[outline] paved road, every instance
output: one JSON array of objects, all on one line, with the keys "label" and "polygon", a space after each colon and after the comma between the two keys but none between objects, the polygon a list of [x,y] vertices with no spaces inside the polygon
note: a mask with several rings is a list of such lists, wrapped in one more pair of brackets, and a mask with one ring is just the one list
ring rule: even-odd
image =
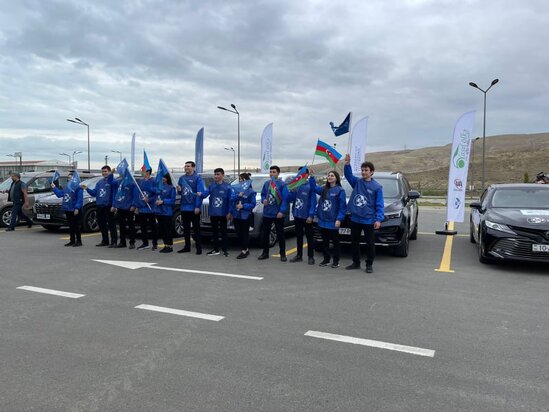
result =
[{"label": "paved road", "polygon": [[[339,411],[394,410],[549,411],[549,275],[543,266],[481,266],[467,236],[467,225],[458,225],[460,235],[453,240],[452,273],[435,272],[441,258],[445,238],[431,234],[446,220],[442,210],[422,210],[420,236],[411,245],[409,258],[401,259],[380,251],[372,274],[281,262],[274,258],[260,263],[254,258],[237,262],[234,244],[229,258],[95,248],[98,237],[85,238],[84,248],[64,248],[61,235],[34,228],[0,233],[0,410],[5,411],[218,411]],[[262,280],[146,268],[132,269],[100,263],[92,259],[157,263],[157,266],[262,277]],[[221,317],[213,320],[135,308],[142,304]],[[17,288],[30,286],[85,295],[76,299]],[[324,339],[336,335],[353,343]],[[348,250],[343,255],[343,264],[351,262]]]}]

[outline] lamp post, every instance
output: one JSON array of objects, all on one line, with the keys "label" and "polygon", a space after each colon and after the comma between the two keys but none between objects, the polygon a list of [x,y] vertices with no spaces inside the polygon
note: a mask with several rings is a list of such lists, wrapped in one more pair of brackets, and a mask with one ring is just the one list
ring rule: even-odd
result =
[{"label": "lamp post", "polygon": [[13,154],[7,154],[6,156],[12,157],[16,159],[19,159],[19,165],[20,173],[23,173],[22,158],[22,152],[16,152]]},{"label": "lamp post", "polygon": [[119,162],[123,161],[122,160],[122,152],[117,150],[111,150],[111,152],[116,153],[120,154],[119,155]]},{"label": "lamp post", "polygon": [[237,141],[238,161],[238,175],[240,175],[240,157],[241,159],[240,152],[240,129],[239,112],[234,104],[231,104],[232,110],[221,106],[217,106],[218,109],[226,111],[233,113],[237,115]]},{"label": "lamp post", "polygon": [[472,139],[471,146],[471,179],[470,188],[471,198],[473,197],[474,187],[474,174],[475,170],[474,163],[474,152],[475,142],[481,138],[479,137],[474,138],[476,139]]},{"label": "lamp post", "polygon": [[76,169],[75,156],[76,154],[80,154],[83,152],[81,151],[73,151],[72,158],[72,166],[75,170]]},{"label": "lamp post", "polygon": [[66,153],[58,153],[63,156],[67,156],[68,158],[68,165],[71,166],[72,166],[71,159],[71,155]]},{"label": "lamp post", "polygon": [[236,180],[235,172],[236,174],[236,154],[234,148],[232,147],[229,148],[225,147],[224,149],[228,151],[232,151],[233,153],[233,176]]},{"label": "lamp post", "polygon": [[72,119],[67,119],[67,121],[81,125],[86,126],[87,128],[87,134],[88,152],[88,171],[91,171],[90,160],[90,141],[89,124],[86,123],[80,119],[75,117],[73,121]]},{"label": "lamp post", "polygon": [[494,79],[489,87],[485,90],[479,87],[476,83],[472,82],[469,83],[470,86],[475,88],[481,91],[484,95],[484,105],[483,128],[483,134],[482,155],[482,182],[481,187],[484,191],[485,183],[486,168],[485,153],[485,148],[486,126],[486,97],[487,93],[493,86],[499,82],[499,79]]}]

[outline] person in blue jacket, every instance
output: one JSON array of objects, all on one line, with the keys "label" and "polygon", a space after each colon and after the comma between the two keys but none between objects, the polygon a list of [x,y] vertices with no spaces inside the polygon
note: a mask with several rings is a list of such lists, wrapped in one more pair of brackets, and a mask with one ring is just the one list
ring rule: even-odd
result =
[{"label": "person in blue jacket", "polygon": [[[114,184],[116,188],[114,197],[112,210],[116,217],[119,226],[120,236],[119,243],[115,248],[124,248],[135,249],[135,227],[133,199],[135,184],[133,179],[129,171],[117,181]],[[127,237],[129,237],[129,246],[126,245]]]},{"label": "person in blue jacket", "polygon": [[344,190],[341,186],[341,182],[339,173],[335,171],[330,171],[327,175],[326,183],[323,187],[316,185],[315,188],[316,193],[320,195],[316,211],[316,215],[318,219],[318,225],[322,234],[323,246],[323,253],[324,257],[319,266],[329,266],[331,257],[330,254],[330,240],[333,245],[332,269],[339,267],[340,255],[339,228],[346,214],[346,195]]},{"label": "person in blue jacket", "polygon": [[[92,189],[83,184],[80,186],[92,196],[96,198],[96,210],[98,223],[102,237],[102,241],[95,246],[101,247],[104,246],[116,245],[117,241],[117,234],[115,218],[114,214],[111,210],[112,206],[114,192],[113,185],[114,178],[110,166],[106,165],[101,168],[101,171],[103,178],[97,182],[94,189]],[[110,243],[109,240],[109,232],[110,234]]]},{"label": "person in blue jacket", "polygon": [[[261,236],[263,251],[258,260],[269,259],[269,236],[273,223],[275,226],[279,245],[280,255],[280,259],[283,263],[287,261],[285,246],[284,219],[288,208],[288,190],[285,183],[279,178],[280,170],[279,166],[271,166],[269,171],[271,179],[264,183],[261,193],[261,200],[264,206],[263,211],[263,219],[261,229]],[[272,188],[272,182],[276,188]]]},{"label": "person in blue jacket", "polygon": [[230,210],[233,218],[233,222],[239,243],[241,247],[241,252],[237,257],[237,259],[243,259],[249,257],[249,235],[250,221],[253,217],[252,212],[256,205],[256,194],[251,185],[249,173],[241,173],[239,176],[240,188],[244,185],[249,186],[242,190],[237,190],[233,189],[231,196],[231,206]]},{"label": "person in blue jacket", "polygon": [[219,238],[221,234],[221,249],[225,257],[229,256],[227,248],[227,222],[232,219],[229,207],[230,207],[231,196],[232,190],[230,185],[224,181],[225,174],[223,168],[216,168],[214,171],[214,182],[202,193],[197,194],[204,199],[210,197],[208,208],[212,229],[212,239],[214,248],[206,254],[209,256],[220,255],[219,244]]},{"label": "person in blue jacket", "polygon": [[141,250],[149,248],[148,233],[149,228],[151,232],[152,242],[152,250],[156,250],[158,242],[158,234],[156,218],[153,209],[155,200],[156,188],[156,180],[151,178],[151,169],[142,170],[142,179],[139,180],[134,188],[133,199],[134,212],[137,217],[141,232],[141,237],[142,241],[141,245],[137,247],[137,250]]},{"label": "person in blue jacket", "polygon": [[177,191],[181,196],[181,203],[180,207],[181,213],[181,218],[184,230],[184,236],[185,242],[184,247],[176,253],[183,253],[190,252],[191,228],[191,223],[193,230],[193,237],[195,242],[197,255],[202,254],[202,244],[200,227],[202,198],[196,194],[205,190],[203,180],[195,171],[196,164],[192,161],[187,161],[184,166],[185,174],[179,178],[177,186]]},{"label": "person in blue jacket", "polygon": [[365,161],[361,165],[361,180],[353,175],[350,163],[350,156],[348,153],[345,157],[344,175],[353,188],[353,190],[349,200],[348,207],[351,213],[351,229],[352,249],[353,263],[345,268],[349,270],[360,268],[360,239],[363,231],[367,245],[366,268],[367,273],[373,273],[373,263],[375,256],[375,231],[381,227],[381,223],[384,219],[384,202],[382,185],[372,178],[375,168],[372,162]]},{"label": "person in blue jacket", "polygon": [[78,247],[82,246],[81,235],[82,214],[83,198],[83,191],[81,187],[72,183],[73,173],[71,170],[68,175],[69,180],[66,186],[62,189],[56,187],[54,183],[50,184],[56,196],[63,199],[62,206],[62,210],[64,211],[68,221],[69,227],[70,241],[64,246],[69,246]]},{"label": "person in blue jacket", "polygon": [[173,252],[173,226],[172,224],[173,208],[176,198],[176,190],[172,183],[169,173],[162,177],[162,191],[157,190],[154,211],[159,224],[161,234],[164,242],[164,246],[160,251],[160,253],[169,253]]},{"label": "person in blue jacket", "polygon": [[[314,253],[313,222],[317,203],[315,190],[316,186],[315,178],[311,176],[308,183],[304,183],[296,189],[289,191],[289,195],[288,202],[293,203],[292,213],[293,213],[296,232],[297,250],[296,256],[289,260],[291,262],[301,262],[303,259],[303,236],[305,235],[307,242],[308,264],[315,265]],[[305,172],[309,173],[308,168]]]}]

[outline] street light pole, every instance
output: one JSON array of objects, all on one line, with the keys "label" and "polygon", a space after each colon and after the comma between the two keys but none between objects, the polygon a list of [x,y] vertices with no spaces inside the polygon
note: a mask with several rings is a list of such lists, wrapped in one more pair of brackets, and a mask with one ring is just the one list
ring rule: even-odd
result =
[{"label": "street light pole", "polygon": [[[8,154],[5,156],[13,157],[14,159],[19,159],[19,168],[21,173],[23,173],[22,158],[22,152],[16,152],[13,154]],[[14,167],[17,167],[17,160],[16,161],[16,166]]]},{"label": "street light pole", "polygon": [[223,149],[234,152],[233,153],[233,176],[236,180],[235,172],[236,174],[236,156],[234,148],[232,147],[228,148],[226,147]]},{"label": "street light pole", "polygon": [[60,155],[67,156],[68,158],[68,163],[69,167],[73,167],[73,163],[71,163],[71,155],[66,153],[59,153]]},{"label": "street light pole", "polygon": [[75,117],[74,120],[70,119],[67,119],[67,121],[85,126],[87,127],[87,137],[88,155],[88,171],[91,171],[90,160],[90,137],[89,124],[86,123],[80,119]]},{"label": "street light pole", "polygon": [[475,142],[481,138],[479,137],[474,138],[476,139],[472,139],[471,146],[471,181],[470,188],[471,198],[473,197],[474,189],[474,174],[475,170],[474,161],[474,154]]},{"label": "street light pole", "polygon": [[231,104],[232,110],[221,106],[217,106],[218,109],[226,111],[233,113],[237,115],[237,141],[238,161],[238,175],[240,175],[240,161],[241,157],[240,152],[240,129],[239,112],[234,104]]},{"label": "street light pole", "polygon": [[122,160],[122,152],[117,150],[111,150],[111,152],[116,153],[120,154],[119,155],[119,162],[123,161]]},{"label": "street light pole", "polygon": [[76,168],[77,170],[75,160],[75,156],[76,154],[80,154],[83,152],[81,151],[73,151],[72,158],[72,166],[75,170]]},{"label": "street light pole", "polygon": [[499,82],[499,79],[494,79],[489,87],[485,90],[479,87],[476,83],[472,82],[469,83],[470,86],[475,88],[483,92],[484,96],[484,104],[483,127],[483,134],[482,155],[482,182],[481,187],[483,191],[485,187],[486,164],[485,157],[485,148],[486,126],[486,97],[487,93],[493,86]]}]

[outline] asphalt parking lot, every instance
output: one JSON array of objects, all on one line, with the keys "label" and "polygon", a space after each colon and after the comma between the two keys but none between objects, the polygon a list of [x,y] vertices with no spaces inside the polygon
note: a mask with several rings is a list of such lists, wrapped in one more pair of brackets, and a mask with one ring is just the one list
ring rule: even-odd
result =
[{"label": "asphalt parking lot", "polygon": [[[239,248],[231,242],[230,257],[187,254],[160,254],[150,251],[96,248],[97,235],[83,237],[83,248],[64,248],[64,233],[51,233],[39,227],[0,233],[0,366],[0,410],[5,411],[365,411],[432,411],[549,411],[549,271],[542,265],[483,265],[478,262],[475,246],[469,243],[467,224],[458,224],[451,260],[452,272],[437,272],[446,239],[433,233],[445,222],[445,210],[422,208],[418,240],[412,242],[408,258],[395,258],[380,249],[372,274],[342,268],[350,262],[350,249],[343,250],[341,267],[337,269],[280,262],[276,257],[259,263],[257,248],[246,261],[235,260]],[[293,234],[288,241],[288,250],[296,245]]]}]

